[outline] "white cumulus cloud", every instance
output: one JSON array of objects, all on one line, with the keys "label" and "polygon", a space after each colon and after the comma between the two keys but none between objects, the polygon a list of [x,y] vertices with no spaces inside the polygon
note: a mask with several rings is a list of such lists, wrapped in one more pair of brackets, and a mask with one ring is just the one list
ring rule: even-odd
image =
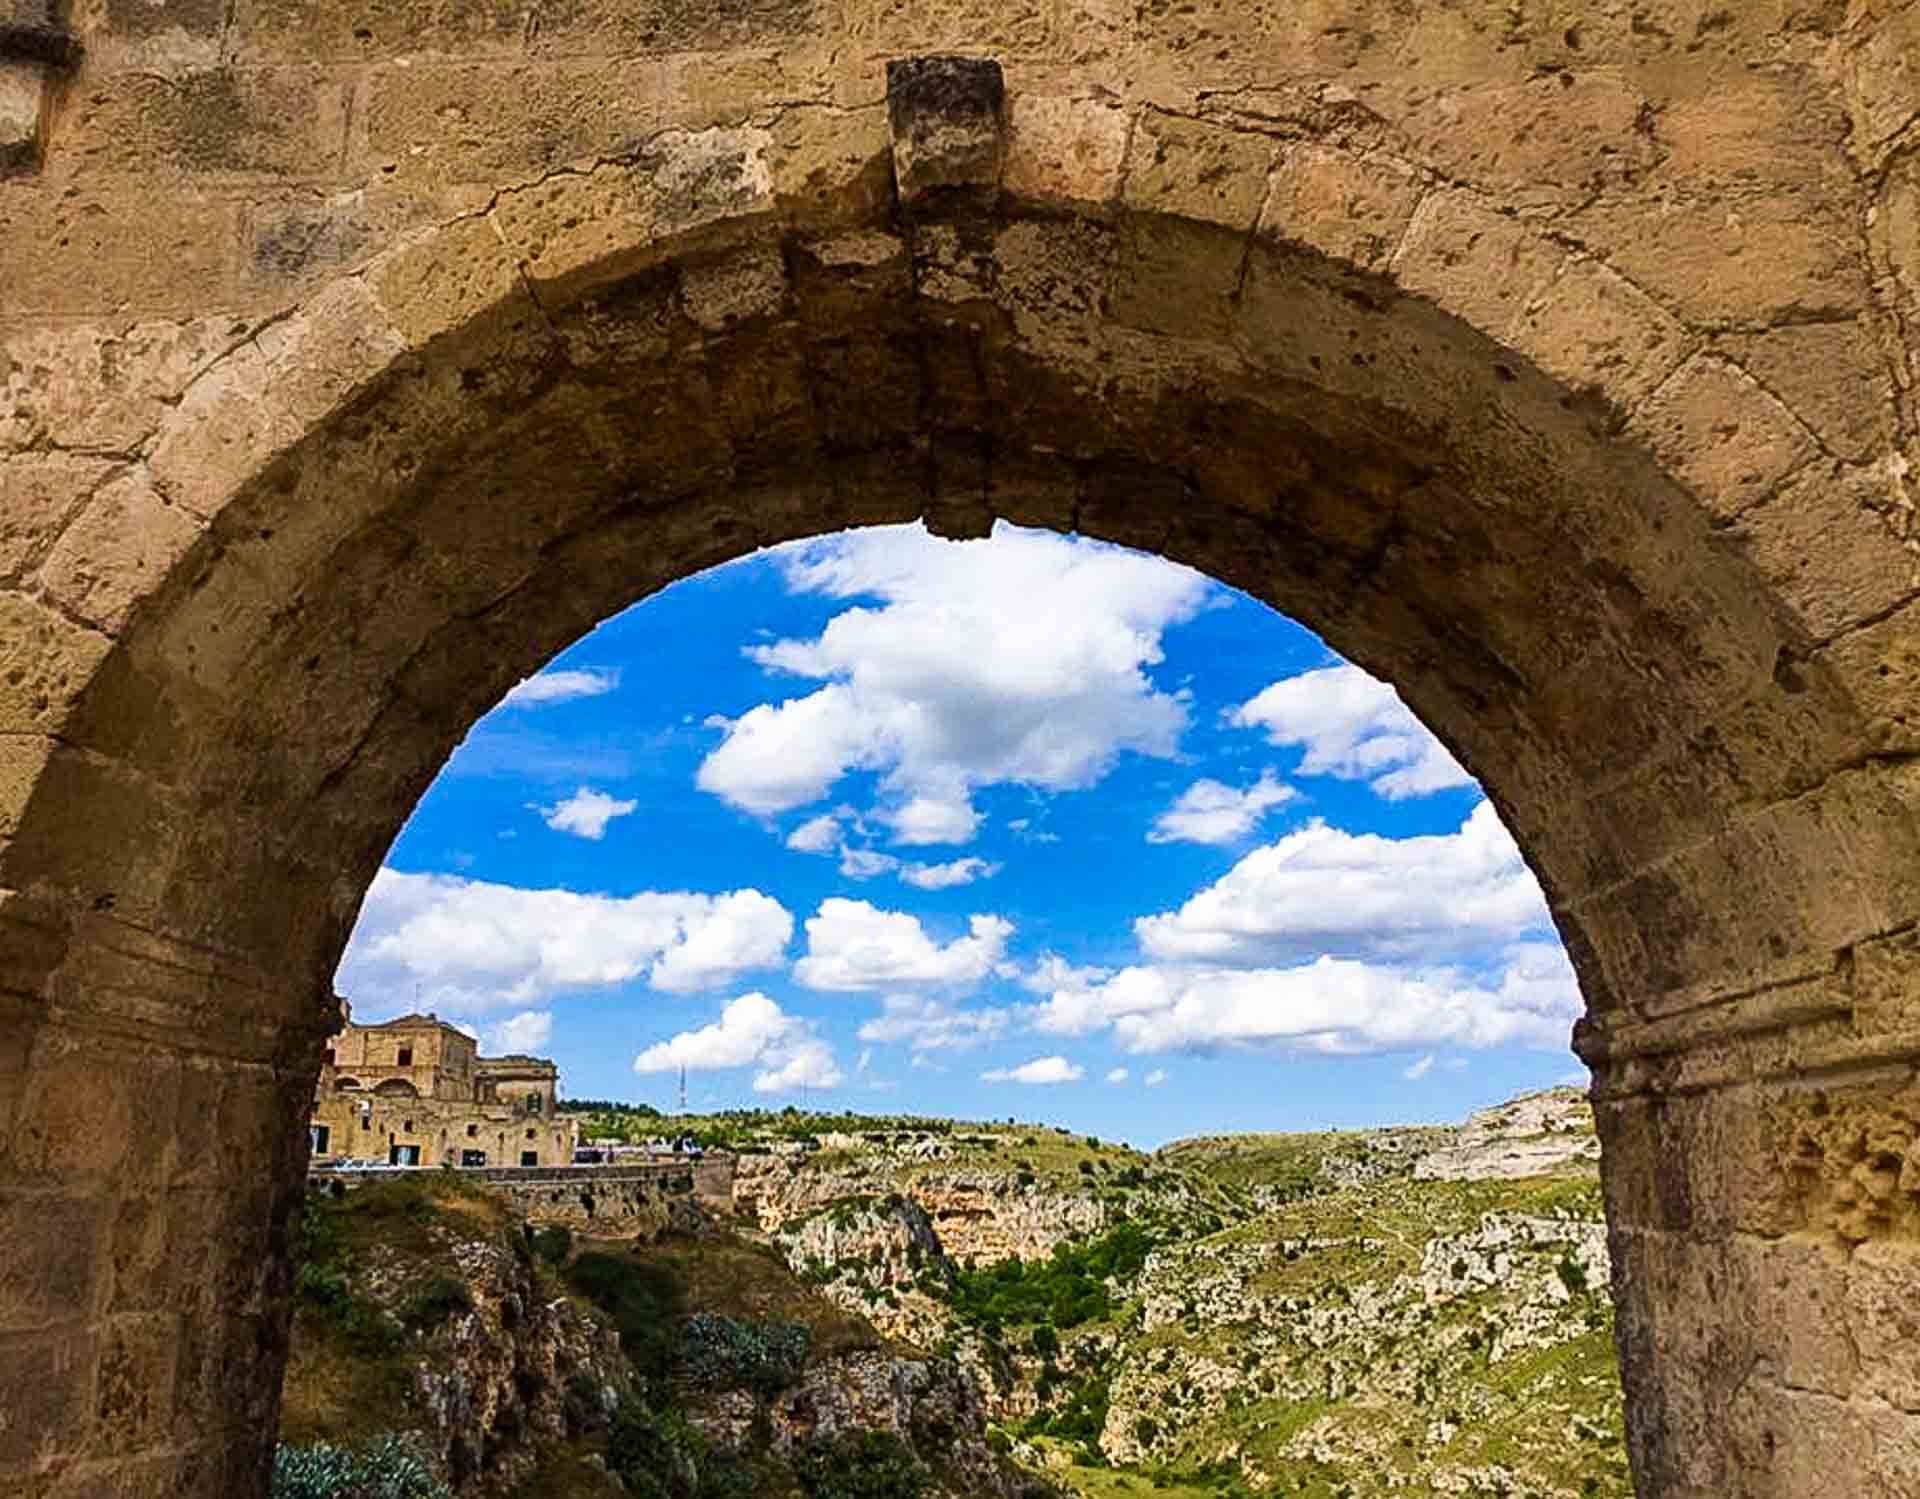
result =
[{"label": "white cumulus cloud", "polygon": [[1551,928],[1541,890],[1490,804],[1482,801],[1453,834],[1401,838],[1349,833],[1316,821],[1244,856],[1222,879],[1191,896],[1178,910],[1139,918],[1134,925],[1142,950],[1155,961],[1246,966],[1281,963],[1324,954],[1432,962]]},{"label": "white cumulus cloud", "polygon": [[1161,1086],[1169,1080],[1169,1073],[1163,1069],[1157,1069],[1148,1073],[1144,1079],[1144,1085],[1151,1088]]},{"label": "white cumulus cloud", "polygon": [[801,823],[786,838],[786,847],[801,852],[823,854],[832,852],[839,846],[841,835],[839,821],[834,814],[826,813]]},{"label": "white cumulus cloud", "polygon": [[899,867],[900,861],[895,857],[869,849],[846,846],[841,849],[839,871],[843,877],[856,880],[865,880],[892,872]]},{"label": "white cumulus cloud", "polygon": [[965,1010],[937,999],[905,995],[894,995],[884,998],[882,1014],[859,1027],[858,1036],[861,1041],[881,1043],[907,1042],[914,1051],[972,1048],[1005,1032],[1011,1018],[1006,1010],[984,1009]]},{"label": "white cumulus cloud", "polygon": [[335,982],[348,997],[420,993],[420,1005],[458,1014],[525,1005],[554,993],[619,985],[643,977],[656,990],[687,992],[720,987],[744,972],[781,963],[793,930],[793,918],[779,902],[754,888],[713,895],[684,892],[646,892],[625,898],[556,889],[529,889],[439,874],[412,874],[384,868],[375,876]]},{"label": "white cumulus cloud", "polygon": [[617,689],[619,677],[618,671],[591,669],[567,669],[541,673],[520,682],[502,699],[502,706],[519,708],[534,707],[607,694]]},{"label": "white cumulus cloud", "polygon": [[1446,1045],[1480,1048],[1509,1044],[1563,1048],[1581,1006],[1577,985],[1563,954],[1549,943],[1521,943],[1507,949],[1495,974],[1452,968],[1415,970],[1327,956],[1290,968],[1219,969],[1146,966],[1127,968],[1096,988],[1055,995],[1033,1016],[1037,1030],[1078,1035],[1109,1027],[1122,1048],[1137,1054],[1263,1047],[1339,1056]]},{"label": "white cumulus cloud", "polygon": [[816,802],[850,771],[880,772],[879,818],[902,844],[964,843],[978,831],[972,791],[1006,781],[1059,791],[1097,783],[1121,752],[1172,755],[1187,721],[1186,705],[1153,685],[1147,670],[1161,660],[1161,633],[1203,606],[1211,586],[1200,575],[1163,561],[1091,542],[1000,526],[989,541],[944,542],[916,526],[868,529],[788,549],[781,561],[793,591],[866,602],[839,612],[818,636],[751,647],[747,654],[766,669],[822,684],[804,695],[761,705],[724,724],[725,738],[700,766],[698,785],[747,811],[766,816]]},{"label": "white cumulus cloud", "polygon": [[588,786],[581,786],[573,795],[557,803],[536,808],[549,828],[593,841],[602,839],[609,821],[632,814],[638,807],[638,801],[618,799]]},{"label": "white cumulus cloud", "polygon": [[1037,1058],[1013,1068],[989,1070],[980,1074],[983,1082],[1012,1082],[1030,1085],[1047,1085],[1077,1082],[1084,1078],[1084,1068],[1058,1055]]},{"label": "white cumulus cloud", "polygon": [[1432,1053],[1427,1053],[1404,1069],[1402,1075],[1407,1081],[1420,1081],[1432,1070],[1436,1060]]},{"label": "white cumulus cloud", "polygon": [[908,863],[899,868],[899,878],[906,883],[921,889],[934,890],[967,885],[998,873],[1002,865],[975,857],[967,857],[940,864]]},{"label": "white cumulus cloud", "polygon": [[1264,730],[1271,745],[1305,747],[1299,773],[1367,781],[1375,792],[1389,799],[1402,799],[1473,784],[1470,776],[1402,703],[1393,688],[1352,665],[1344,664],[1308,672],[1275,682],[1229,715],[1230,723]]},{"label": "white cumulus cloud", "polygon": [[1111,1085],[1117,1085],[1125,1083],[1130,1078],[1130,1072],[1128,1068],[1122,1066],[1111,1069],[1106,1075],[1105,1081]]},{"label": "white cumulus cloud", "polygon": [[1231,844],[1246,836],[1270,809],[1293,799],[1298,793],[1278,781],[1272,770],[1265,770],[1252,786],[1240,790],[1208,777],[1194,782],[1155,822],[1147,837],[1153,842],[1181,841],[1212,845]]},{"label": "white cumulus cloud", "polygon": [[552,1039],[553,1017],[551,1011],[524,1011],[494,1024],[482,1034],[484,1051],[491,1055],[530,1054],[537,1053]]},{"label": "white cumulus cloud", "polygon": [[728,1002],[717,1022],[650,1046],[634,1059],[633,1070],[645,1075],[686,1069],[690,1071],[722,1070],[750,1066],[760,1067],[752,1083],[756,1093],[792,1091],[804,1087],[833,1088],[844,1080],[829,1045],[814,1035],[805,1020],[788,1014],[766,995],[755,991]]},{"label": "white cumulus cloud", "polygon": [[977,914],[970,918],[970,934],[943,945],[931,938],[918,919],[909,913],[882,910],[866,902],[836,897],[823,901],[817,914],[805,922],[809,950],[794,966],[795,979],[810,989],[846,992],[975,982],[989,975],[1001,962],[1014,925],[998,915]]}]

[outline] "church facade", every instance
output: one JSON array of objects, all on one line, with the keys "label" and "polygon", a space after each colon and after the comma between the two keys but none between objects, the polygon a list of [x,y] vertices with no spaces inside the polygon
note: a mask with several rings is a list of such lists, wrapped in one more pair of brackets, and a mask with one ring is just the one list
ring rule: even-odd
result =
[{"label": "church facade", "polygon": [[376,1025],[355,1025],[349,1018],[326,1051],[310,1114],[310,1145],[315,1162],[458,1167],[531,1167],[569,1165],[573,1159],[575,1126],[557,1115],[558,1069],[552,1061],[528,1056],[482,1057],[474,1037],[430,1013],[405,1015]]}]

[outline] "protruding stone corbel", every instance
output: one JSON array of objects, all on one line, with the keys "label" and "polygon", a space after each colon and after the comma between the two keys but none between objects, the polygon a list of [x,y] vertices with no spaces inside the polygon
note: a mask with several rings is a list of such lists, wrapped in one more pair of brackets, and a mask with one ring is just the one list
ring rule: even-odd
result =
[{"label": "protruding stone corbel", "polygon": [[8,11],[0,0],[0,176],[36,171],[42,156],[41,130],[46,114],[46,94],[51,82],[77,65],[81,50],[75,35],[63,24],[54,6],[41,0],[20,0]]},{"label": "protruding stone corbel", "polygon": [[1004,79],[1000,65],[994,60],[952,55],[936,55],[893,60],[888,65],[887,80],[895,178],[899,200],[906,205],[929,195],[957,190],[990,195],[997,192],[1005,155],[1006,120]]}]

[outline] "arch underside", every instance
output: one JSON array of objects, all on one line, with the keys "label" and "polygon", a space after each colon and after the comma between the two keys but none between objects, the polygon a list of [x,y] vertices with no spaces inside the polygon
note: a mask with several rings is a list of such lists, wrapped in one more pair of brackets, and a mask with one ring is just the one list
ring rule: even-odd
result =
[{"label": "arch underside", "polygon": [[[152,1491],[254,1499],[284,1350],[287,1223],[337,958],[379,858],[461,735],[516,682],[603,618],[690,573],[787,539],[921,517],[943,535],[982,535],[995,518],[1108,539],[1192,565],[1296,618],[1395,687],[1484,784],[1540,876],[1587,996],[1580,1051],[1595,1067],[1636,1475],[1645,1494],[1906,1494],[1920,1476],[1920,1379],[1899,1305],[1920,1278],[1917,1091],[1920,1007],[1908,1003],[1920,901],[1908,751],[1846,641],[1897,613],[1892,591],[1843,617],[1782,586],[1781,547],[1818,548],[1823,499],[1859,473],[1804,458],[1810,518],[1760,546],[1748,513],[1792,465],[1740,449],[1723,492],[1676,460],[1660,415],[1715,378],[1677,322],[1615,336],[1616,285],[1576,256],[1527,308],[1476,318],[1472,279],[1522,262],[1433,241],[1435,216],[1401,218],[1392,249],[1326,254],[1264,221],[1035,191],[904,200],[864,124],[822,189],[736,192],[739,163],[702,158],[694,196],[720,181],[721,209],[629,214],[628,176],[668,180],[677,167],[645,158],[558,171],[409,240],[266,321],[195,378],[139,460],[156,505],[187,537],[112,621],[85,615],[81,688],[29,765],[1,859],[0,1222],[37,1214],[21,1263],[55,1264],[60,1240],[95,1245],[99,1272],[22,1334],[0,1322],[0,1402],[54,1389],[42,1428],[79,1436],[17,1455],[0,1431],[0,1467],[66,1499],[106,1471],[109,1425]],[[144,1404],[91,1374],[82,1395],[62,1370],[107,1368],[114,1353],[151,1374]],[[192,1148],[212,1130],[250,1170],[230,1181]]]}]

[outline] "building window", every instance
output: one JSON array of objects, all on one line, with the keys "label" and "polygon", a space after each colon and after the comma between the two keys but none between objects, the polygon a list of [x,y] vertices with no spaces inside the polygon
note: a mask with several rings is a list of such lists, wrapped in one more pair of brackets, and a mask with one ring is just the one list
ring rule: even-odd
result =
[{"label": "building window", "polygon": [[478,1132],[478,1125],[475,1123],[469,1123],[466,1127],[466,1134],[468,1138],[477,1138]]},{"label": "building window", "polygon": [[487,1155],[484,1150],[474,1149],[464,1149],[461,1154],[461,1166],[472,1168],[484,1168],[487,1164]]},{"label": "building window", "polygon": [[540,1163],[537,1151],[522,1151],[520,1159],[520,1163],[523,1168],[538,1167]]},{"label": "building window", "polygon": [[397,1065],[403,1067],[411,1066],[413,1061],[413,1049],[407,1045],[398,1049]]},{"label": "building window", "polygon": [[310,1125],[310,1148],[312,1154],[321,1155],[328,1153],[330,1138],[330,1130],[327,1125]]},{"label": "building window", "polygon": [[537,1130],[530,1128],[525,1131],[527,1140],[533,1140],[537,1138]]},{"label": "building window", "polygon": [[420,1162],[420,1146],[393,1144],[390,1148],[389,1164],[399,1166],[418,1166]]},{"label": "building window", "polygon": [[540,1094],[528,1095],[527,1104],[529,1113],[536,1116],[541,1115],[543,1108],[543,1100]]},{"label": "building window", "polygon": [[403,1132],[410,1134],[414,1132],[414,1121],[409,1119],[404,1121]]}]

